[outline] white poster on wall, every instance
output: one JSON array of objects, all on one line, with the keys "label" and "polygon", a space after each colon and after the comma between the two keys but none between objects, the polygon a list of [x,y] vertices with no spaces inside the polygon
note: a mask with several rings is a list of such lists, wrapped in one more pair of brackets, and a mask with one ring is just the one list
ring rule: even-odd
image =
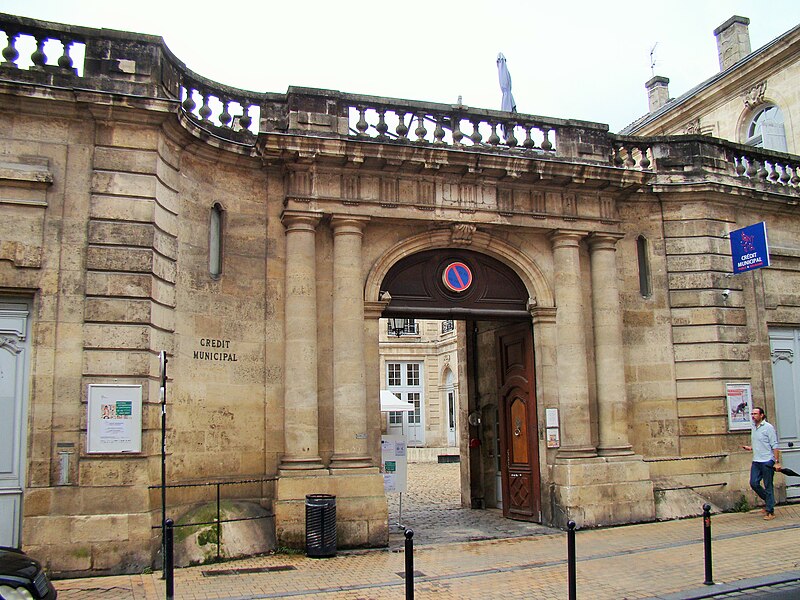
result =
[{"label": "white poster on wall", "polygon": [[142,385],[90,384],[88,388],[87,453],[141,453],[142,409]]},{"label": "white poster on wall", "polygon": [[751,428],[752,392],[750,383],[726,383],[726,393],[728,417],[728,430],[748,430]]}]

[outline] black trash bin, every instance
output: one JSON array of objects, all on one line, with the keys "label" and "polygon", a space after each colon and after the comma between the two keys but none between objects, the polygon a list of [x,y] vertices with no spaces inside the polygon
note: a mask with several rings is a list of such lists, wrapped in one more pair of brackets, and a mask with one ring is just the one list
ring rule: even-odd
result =
[{"label": "black trash bin", "polygon": [[336,526],[336,496],[327,494],[308,494],[306,498],[306,554],[310,557],[331,557],[336,555],[337,549]]}]

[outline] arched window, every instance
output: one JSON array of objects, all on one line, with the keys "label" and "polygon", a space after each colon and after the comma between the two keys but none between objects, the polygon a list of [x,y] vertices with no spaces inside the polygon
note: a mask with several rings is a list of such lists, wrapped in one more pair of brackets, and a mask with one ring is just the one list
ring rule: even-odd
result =
[{"label": "arched window", "polygon": [[642,297],[650,297],[651,293],[650,270],[647,239],[642,234],[636,239],[637,249],[639,280],[640,293]]},{"label": "arched window", "polygon": [[755,112],[748,126],[746,134],[746,144],[770,150],[786,152],[787,148],[784,124],[784,117],[781,110],[776,105],[765,105]]},{"label": "arched window", "polygon": [[213,278],[217,278],[221,276],[222,268],[222,239],[223,217],[223,209],[219,203],[215,203],[211,210],[209,232],[209,273]]}]

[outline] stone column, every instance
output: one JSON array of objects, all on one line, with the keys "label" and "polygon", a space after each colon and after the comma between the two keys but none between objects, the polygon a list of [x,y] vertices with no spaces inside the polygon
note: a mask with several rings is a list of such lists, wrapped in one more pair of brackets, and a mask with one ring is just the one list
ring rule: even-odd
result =
[{"label": "stone column", "polygon": [[318,431],[317,351],[316,260],[315,232],[321,216],[311,213],[288,211],[282,215],[282,221],[286,229],[285,302],[284,417],[285,453],[282,458],[280,468],[286,470],[298,470],[319,469],[323,467],[319,454]]},{"label": "stone column", "polygon": [[556,304],[557,356],[557,368],[562,444],[557,456],[561,458],[582,458],[596,456],[596,450],[592,442],[591,429],[584,313],[581,283],[580,254],[580,240],[585,234],[577,231],[557,230],[551,234],[554,262],[554,283]]},{"label": "stone column", "polygon": [[594,232],[588,238],[590,253],[596,373],[598,413],[599,419],[599,441],[598,454],[603,455],[624,455],[633,454],[629,440],[629,416],[624,375],[624,359],[622,333],[622,320],[617,279],[616,242],[624,236],[620,234]]},{"label": "stone column", "polygon": [[333,387],[334,413],[334,452],[330,465],[331,469],[372,467],[368,450],[364,340],[364,286],[362,270],[362,237],[368,218],[334,216],[331,222],[333,233]]}]

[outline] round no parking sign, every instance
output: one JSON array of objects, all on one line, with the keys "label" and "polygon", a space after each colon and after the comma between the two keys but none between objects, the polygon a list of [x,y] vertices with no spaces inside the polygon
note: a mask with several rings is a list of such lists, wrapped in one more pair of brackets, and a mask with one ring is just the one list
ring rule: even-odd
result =
[{"label": "round no parking sign", "polygon": [[442,276],[445,287],[454,292],[464,292],[469,288],[472,282],[472,273],[468,266],[462,262],[452,262],[445,268]]}]

